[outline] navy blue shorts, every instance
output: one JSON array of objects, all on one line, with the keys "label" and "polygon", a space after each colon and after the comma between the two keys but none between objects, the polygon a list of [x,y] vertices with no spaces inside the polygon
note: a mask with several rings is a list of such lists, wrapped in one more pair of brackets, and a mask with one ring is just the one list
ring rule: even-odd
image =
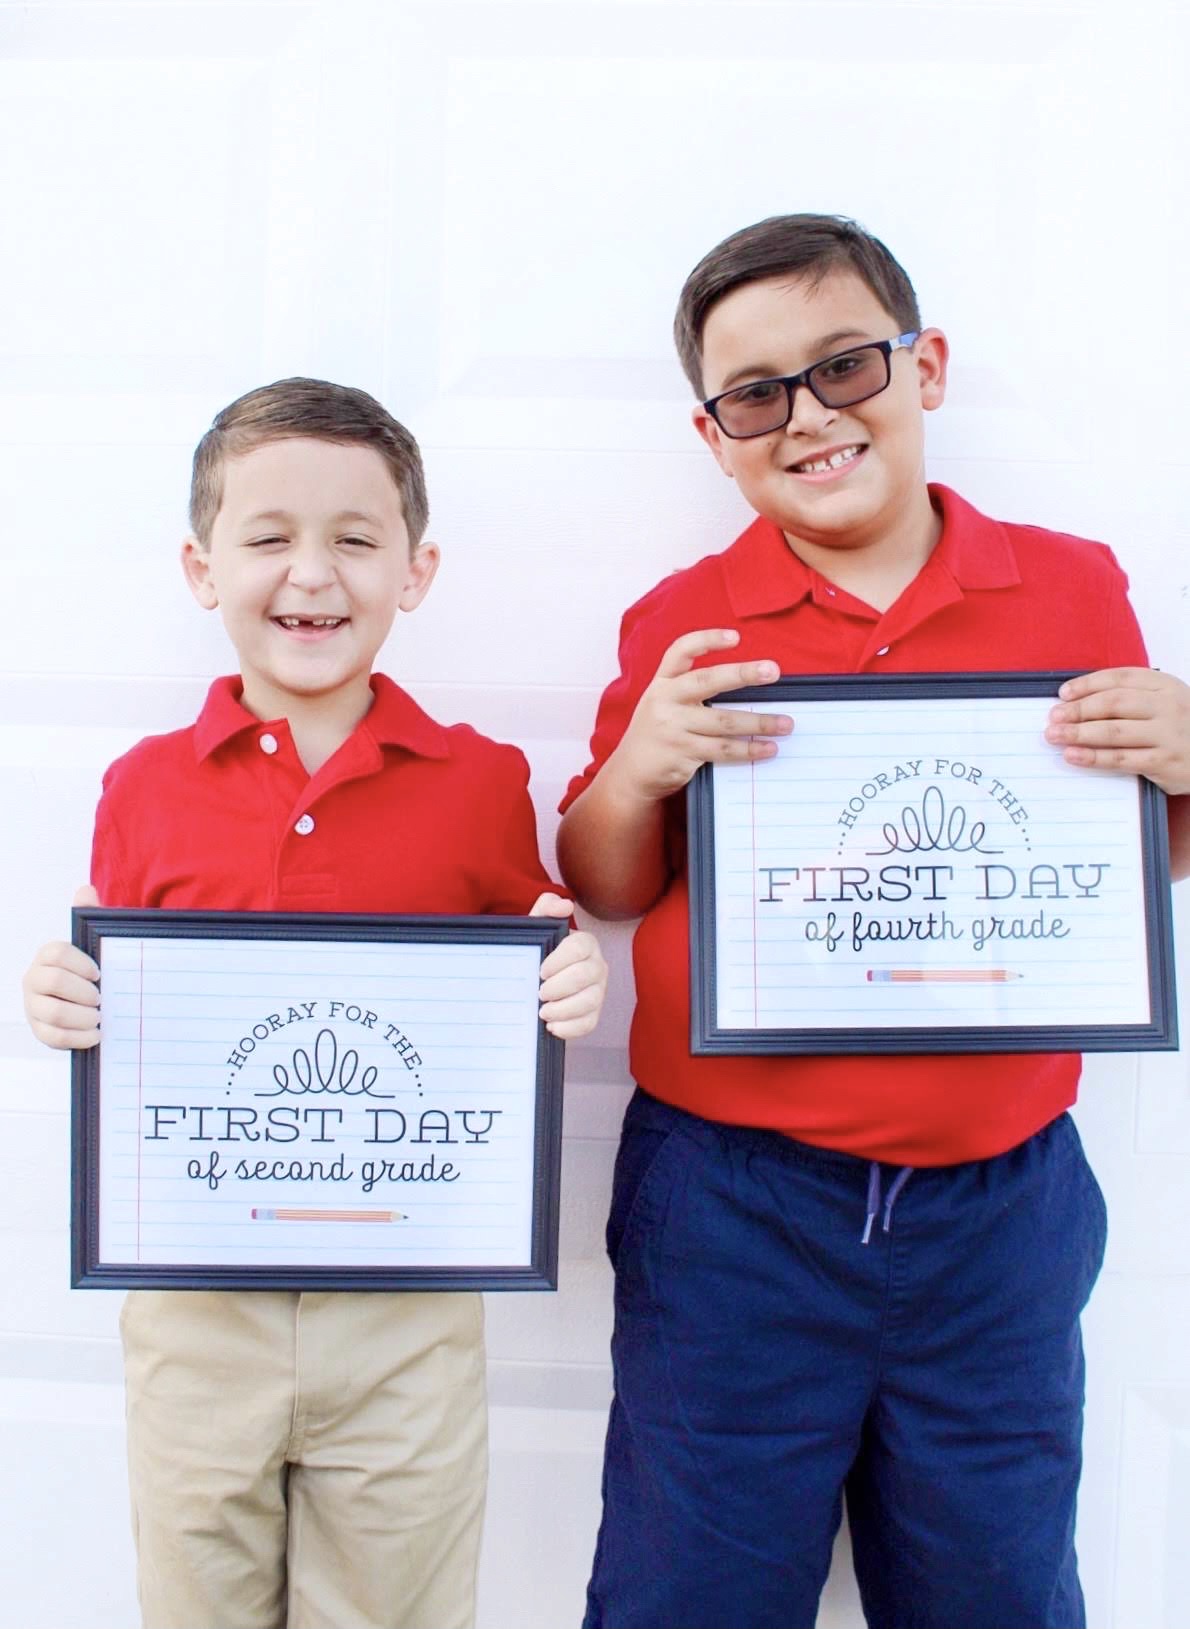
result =
[{"label": "navy blue shorts", "polygon": [[1078,1318],[1100,1268],[1107,1230],[1103,1199],[1068,1115],[999,1158],[903,1173],[758,1130],[720,1125],[666,1106],[638,1090],[628,1109],[616,1170],[607,1244],[616,1271],[615,1392],[605,1453],[603,1512],[584,1629],[812,1629],[846,1496],[855,1566],[867,1620],[874,1629],[1080,1629],[1085,1621],[1072,1538],[1081,1455],[1083,1360]]}]

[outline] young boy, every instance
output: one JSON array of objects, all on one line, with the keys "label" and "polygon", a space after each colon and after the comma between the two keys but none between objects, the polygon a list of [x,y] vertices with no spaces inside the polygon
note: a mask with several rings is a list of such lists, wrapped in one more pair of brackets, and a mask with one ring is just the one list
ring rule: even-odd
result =
[{"label": "young boy", "polygon": [[643,915],[634,950],[639,1001],[631,1039],[638,1090],[626,1115],[607,1234],[616,1271],[615,1392],[606,1449],[603,1520],[588,1598],[587,1629],[806,1629],[813,1623],[846,1493],[857,1575],[869,1623],[982,1629],[1083,1624],[1072,1538],[1084,1392],[1078,1317],[1100,1266],[1105,1234],[1102,1200],[1068,1115],[1080,1071],[1077,1056],[691,1056],[682,789],[702,763],[766,759],[797,720],[706,708],[713,695],[787,674],[1094,669],[1063,688],[1046,733],[1071,762],[1143,773],[1168,792],[1175,875],[1190,868],[1190,689],[1149,669],[1121,572],[1105,547],[1030,527],[996,523],[924,477],[922,413],[943,403],[948,343],[921,321],[910,281],[883,245],[845,219],[804,215],[770,219],[726,239],[693,270],[681,294],[675,329],[700,435],[760,517],[727,549],[667,578],[624,616],[620,675],[603,694],[588,768],[568,789],[558,859],[579,900],[604,917]]},{"label": "young boy", "polygon": [[[96,819],[90,902],[129,907],[569,915],[540,865],[524,756],[463,726],[439,726],[373,664],[398,610],[413,612],[430,589],[439,549],[423,540],[428,514],[420,452],[411,435],[363,391],[293,378],[247,394],[220,413],[196,450],[184,571],[199,605],[219,609],[239,659],[240,676],[216,680],[193,727],[142,742],[108,770]],[[471,1623],[486,1474],[486,1417],[481,1297],[463,1293],[133,1292],[123,1307],[131,1489],[142,1611],[148,1629],[451,1629]],[[98,967],[73,946],[45,945],[26,975],[26,1010],[35,1033],[53,1047],[89,1047],[98,1041]],[[553,1034],[572,1039],[594,1027],[607,973],[593,937],[574,932],[542,963],[541,1016]]]}]

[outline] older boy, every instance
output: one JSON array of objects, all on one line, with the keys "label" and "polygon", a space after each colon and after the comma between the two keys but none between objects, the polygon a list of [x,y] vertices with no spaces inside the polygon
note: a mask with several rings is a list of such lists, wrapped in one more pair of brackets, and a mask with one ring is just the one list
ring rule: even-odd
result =
[{"label": "older boy", "polygon": [[760,517],[728,549],[668,578],[624,616],[620,677],[604,692],[587,769],[568,790],[558,859],[578,898],[599,915],[644,917],[634,945],[639,1000],[631,1041],[638,1091],[626,1115],[607,1236],[616,1271],[615,1392],[606,1450],[604,1515],[589,1593],[587,1629],[792,1629],[813,1624],[845,1493],[867,1621],[952,1629],[1033,1629],[1084,1622],[1072,1540],[1084,1390],[1078,1316],[1099,1269],[1105,1236],[1103,1203],[1066,1110],[1075,1098],[1080,1061],[1073,1056],[691,1057],[682,789],[701,763],[766,759],[791,719],[706,708],[714,694],[788,674],[1094,668],[1064,688],[1047,733],[1072,762],[1146,773],[1169,793],[1175,875],[1190,870],[1190,690],[1149,669],[1121,571],[1102,545],[985,518],[953,493],[924,483],[922,414],[943,402],[948,344],[938,328],[923,328],[909,279],[884,246],[847,220],[794,215],[765,221],[722,242],[690,274],[677,309],[677,346],[697,398],[694,425]]},{"label": "older boy", "polygon": [[[220,413],[196,450],[184,573],[200,606],[219,609],[239,659],[240,676],[216,680],[195,726],[142,742],[108,770],[96,819],[92,883],[106,905],[167,908],[569,914],[540,866],[524,756],[463,726],[439,726],[373,664],[397,612],[417,608],[438,568],[438,547],[422,541],[428,515],[420,453],[411,435],[363,391],[295,378],[247,394]],[[127,1298],[122,1319],[128,1392],[130,1478],[142,1609],[148,1629],[443,1629],[470,1624],[486,1474],[486,1425],[481,1298],[473,1294],[136,1293]],[[35,1033],[53,1047],[87,1047],[98,1041],[97,967],[75,947],[46,945],[26,975],[26,1008]],[[577,1037],[595,1024],[607,973],[592,936],[573,932],[542,964],[541,1015],[555,1035]]]}]

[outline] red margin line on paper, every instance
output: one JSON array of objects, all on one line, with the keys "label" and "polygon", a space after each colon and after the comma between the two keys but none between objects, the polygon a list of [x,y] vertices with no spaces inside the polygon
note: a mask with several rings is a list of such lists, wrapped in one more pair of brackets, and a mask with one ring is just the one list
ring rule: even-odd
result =
[{"label": "red margin line on paper", "polygon": [[756,857],[756,761],[751,762],[751,827],[752,849],[752,872],[750,883],[752,894],[753,952],[754,1022],[755,1027],[759,1028],[758,1009],[758,953],[757,942],[758,926],[756,888],[756,878],[757,874]]},{"label": "red margin line on paper", "polygon": [[141,1225],[142,1179],[141,1172],[143,1139],[141,1133],[143,1122],[143,969],[144,951],[142,938],[139,947],[138,1045],[138,1085],[137,1146],[137,1262],[141,1261]]}]

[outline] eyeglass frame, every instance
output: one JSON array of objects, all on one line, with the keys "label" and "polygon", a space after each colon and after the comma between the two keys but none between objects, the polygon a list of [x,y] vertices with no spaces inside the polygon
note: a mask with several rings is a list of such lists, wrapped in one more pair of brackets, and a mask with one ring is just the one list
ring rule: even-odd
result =
[{"label": "eyeglass frame", "polygon": [[[805,387],[820,405],[833,409],[853,406],[885,391],[891,383],[891,360],[893,352],[900,349],[910,349],[921,335],[921,330],[905,332],[892,339],[855,345],[820,359],[797,374],[786,376],[772,376],[745,382],[719,393],[702,403],[702,407],[711,417],[722,433],[730,439],[752,439],[786,429],[793,416],[797,388]],[[880,350],[886,360],[886,380],[879,387],[844,403],[825,402],[809,377],[818,369],[840,358],[868,349]],[[782,422],[762,430],[740,433],[729,431],[720,419],[717,410],[718,404],[726,398],[758,384],[780,384],[786,389],[787,413]]]}]

